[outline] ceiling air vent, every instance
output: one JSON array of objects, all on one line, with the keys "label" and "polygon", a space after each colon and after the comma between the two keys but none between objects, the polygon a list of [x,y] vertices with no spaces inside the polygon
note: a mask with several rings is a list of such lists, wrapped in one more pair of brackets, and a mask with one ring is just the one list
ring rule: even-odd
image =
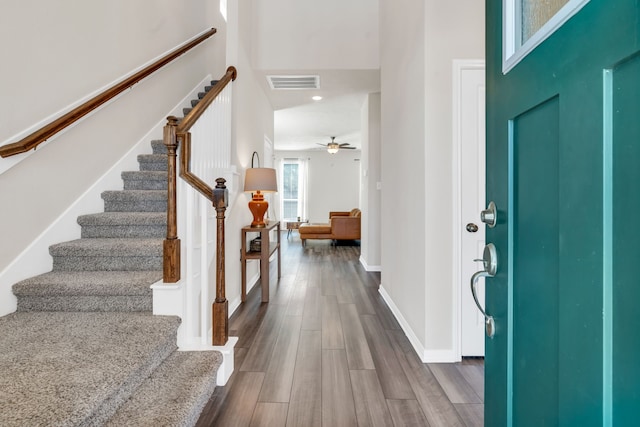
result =
[{"label": "ceiling air vent", "polygon": [[319,89],[320,85],[320,80],[319,75],[268,75],[267,79],[271,88],[275,90],[288,90],[311,89]]}]

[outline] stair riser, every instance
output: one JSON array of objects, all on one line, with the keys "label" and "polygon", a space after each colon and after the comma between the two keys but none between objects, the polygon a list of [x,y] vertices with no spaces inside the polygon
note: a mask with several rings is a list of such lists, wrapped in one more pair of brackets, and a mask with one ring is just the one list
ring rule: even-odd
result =
[{"label": "stair riser", "polygon": [[105,200],[104,207],[105,205],[105,212],[166,212],[167,208],[167,204],[166,201],[121,201]]},{"label": "stair riser", "polygon": [[154,140],[151,142],[152,152],[154,154],[162,154],[166,155],[168,152],[166,146],[162,140]]},{"label": "stair riser", "polygon": [[81,238],[163,238],[166,234],[166,225],[160,225],[158,226],[82,226]]},{"label": "stair riser", "polygon": [[162,270],[163,267],[162,256],[117,257],[113,256],[53,256],[53,271],[134,271],[157,270]]},{"label": "stair riser", "polygon": [[124,296],[49,296],[45,297],[39,296],[18,296],[17,311],[52,311],[75,312],[137,312],[152,311],[152,296],[132,296],[126,295]]},{"label": "stair riser", "polygon": [[167,190],[167,180],[132,180],[124,179],[124,190]]},{"label": "stair riser", "polygon": [[166,161],[164,162],[139,162],[141,172],[142,171],[167,171],[167,165]]}]

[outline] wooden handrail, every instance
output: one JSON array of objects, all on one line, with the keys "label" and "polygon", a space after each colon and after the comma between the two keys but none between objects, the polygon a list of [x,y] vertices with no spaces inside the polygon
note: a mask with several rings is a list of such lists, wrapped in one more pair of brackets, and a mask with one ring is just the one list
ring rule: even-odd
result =
[{"label": "wooden handrail", "polygon": [[168,122],[164,129],[164,142],[168,151],[168,185],[167,236],[163,243],[163,282],[168,283],[177,283],[180,279],[180,240],[177,235],[177,216],[176,149],[180,146],[180,177],[210,201],[216,210],[217,229],[216,254],[216,297],[212,306],[212,345],[221,347],[227,343],[229,334],[228,317],[228,302],[225,295],[225,229],[224,222],[228,199],[227,189],[223,178],[215,179],[217,184],[214,189],[190,170],[191,160],[191,135],[189,131],[192,127],[228,84],[236,79],[237,71],[232,65],[227,70],[224,76],[214,85],[188,114],[180,121],[174,116],[168,117]]},{"label": "wooden handrail", "polygon": [[210,105],[231,81],[235,81],[237,77],[237,71],[235,67],[231,66],[227,68],[226,72],[222,77],[205,95],[189,113],[183,119],[176,130],[177,134],[188,132]]},{"label": "wooden handrail", "polygon": [[180,151],[180,177],[214,204],[214,189],[190,171],[191,157],[191,135],[189,130],[208,107],[231,81],[235,80],[237,76],[237,69],[232,66],[227,69],[225,74],[218,82],[179,123],[179,119],[173,116],[168,117],[168,122],[164,129],[164,142],[168,151],[168,187],[167,234],[163,244],[164,261],[163,266],[163,282],[168,283],[177,283],[180,279],[180,240],[177,234],[177,196],[176,192],[177,166],[176,152],[179,145]]},{"label": "wooden handrail", "polygon": [[41,128],[19,141],[0,147],[0,156],[4,158],[29,151],[33,149],[54,135],[63,130],[83,117],[145,78],[202,42],[210,37],[218,31],[214,28],[212,28],[200,36],[185,44],[166,55],[157,61],[141,70],[130,77],[102,92],[86,102]]},{"label": "wooden handrail", "polygon": [[198,119],[206,110],[209,106],[229,83],[237,78],[237,69],[231,65],[227,70],[225,74],[213,87],[183,119],[176,127],[176,137],[178,141],[183,143],[180,146],[180,158],[181,164],[179,176],[209,200],[213,202],[213,188],[203,181],[197,176],[191,172],[191,134],[188,132]]}]

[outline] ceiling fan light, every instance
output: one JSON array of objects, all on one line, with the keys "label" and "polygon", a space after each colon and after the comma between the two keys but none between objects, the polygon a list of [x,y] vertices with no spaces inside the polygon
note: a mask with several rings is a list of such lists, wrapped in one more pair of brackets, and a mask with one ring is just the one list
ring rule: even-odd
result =
[{"label": "ceiling fan light", "polygon": [[330,154],[334,154],[338,152],[339,150],[339,144],[335,143],[332,142],[327,145],[327,150]]}]

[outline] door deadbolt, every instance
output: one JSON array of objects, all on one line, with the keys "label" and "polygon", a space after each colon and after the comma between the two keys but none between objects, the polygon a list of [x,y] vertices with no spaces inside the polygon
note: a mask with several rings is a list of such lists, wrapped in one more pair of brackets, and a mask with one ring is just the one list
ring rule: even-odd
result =
[{"label": "door deadbolt", "polygon": [[487,209],[483,210],[480,215],[481,217],[481,221],[491,228],[495,227],[497,220],[497,209],[495,203],[491,200],[488,205]]},{"label": "door deadbolt", "polygon": [[478,231],[478,227],[476,224],[472,223],[468,223],[466,226],[466,230],[469,232],[474,233]]}]

